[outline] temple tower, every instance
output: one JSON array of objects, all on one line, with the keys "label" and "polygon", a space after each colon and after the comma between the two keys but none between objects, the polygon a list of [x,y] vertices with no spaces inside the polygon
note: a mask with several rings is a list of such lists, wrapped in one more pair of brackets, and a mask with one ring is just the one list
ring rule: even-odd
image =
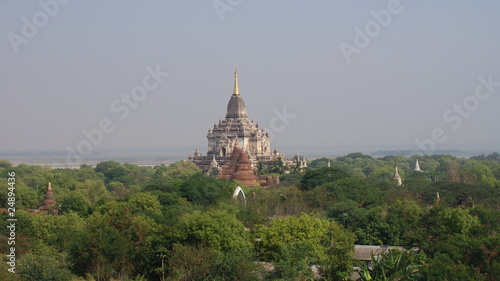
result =
[{"label": "temple tower", "polygon": [[422,171],[419,165],[418,159],[416,159],[415,167],[413,171],[419,172],[423,172]]},{"label": "temple tower", "polygon": [[51,213],[57,215],[58,213],[57,209],[54,207],[57,206],[57,201],[56,203],[55,198],[51,187],[51,183],[49,182],[45,197],[45,198],[42,204],[38,209],[38,211],[42,212]]},{"label": "temple tower", "polygon": [[231,155],[234,145],[237,140],[241,149],[248,153],[249,157],[255,159],[262,156],[266,157],[271,157],[270,145],[270,141],[268,133],[258,127],[253,121],[248,119],[246,107],[243,98],[239,92],[238,77],[237,69],[234,74],[234,89],[227,106],[227,112],[224,120],[220,120],[219,123],[214,125],[213,129],[209,129],[207,136],[208,142],[208,150],[207,154],[214,154],[217,156],[227,156]]},{"label": "temple tower", "polygon": [[237,142],[239,149],[243,150],[251,165],[254,166],[260,161],[265,165],[270,165],[275,159],[281,158],[285,163],[288,159],[276,149],[273,153],[270,148],[270,139],[269,134],[256,123],[248,118],[247,110],[242,96],[239,90],[238,71],[234,71],[234,87],[228,103],[225,118],[209,128],[207,134],[208,146],[207,155],[202,155],[197,148],[193,156],[190,155],[189,160],[195,163],[206,173],[215,169],[213,162],[215,160],[220,168],[228,164]]},{"label": "temple tower", "polygon": [[402,185],[402,180],[398,172],[398,167],[396,163],[395,168],[395,172],[393,176],[393,177],[396,181],[397,185],[400,186]]}]

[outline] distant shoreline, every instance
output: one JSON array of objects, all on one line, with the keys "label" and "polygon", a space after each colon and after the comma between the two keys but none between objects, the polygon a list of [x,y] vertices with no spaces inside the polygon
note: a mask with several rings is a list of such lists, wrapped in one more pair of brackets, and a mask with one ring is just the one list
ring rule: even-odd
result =
[{"label": "distant shoreline", "polygon": [[[178,149],[176,150],[119,150],[101,151],[84,157],[81,163],[73,163],[66,161],[66,156],[65,152],[57,151],[30,151],[8,152],[0,152],[0,159],[4,159],[9,161],[14,165],[24,164],[33,165],[45,166],[53,168],[79,168],[82,164],[94,166],[100,162],[113,160],[122,163],[129,163],[144,166],[149,166],[168,165],[188,158],[189,154],[194,152],[184,149]],[[414,155],[424,155],[421,151],[409,149],[378,149],[378,150],[366,148],[362,149],[351,149],[343,148],[339,149],[325,148],[304,148],[300,149],[292,148],[279,149],[283,150],[288,157],[293,157],[297,152],[309,160],[325,157],[329,158],[333,158],[346,155],[350,153],[360,152],[367,155],[377,158],[394,155],[400,155],[408,157]],[[490,154],[499,150],[486,150],[473,149],[469,150],[447,149],[433,151],[432,155],[447,154],[462,158],[468,158],[475,155]]]}]

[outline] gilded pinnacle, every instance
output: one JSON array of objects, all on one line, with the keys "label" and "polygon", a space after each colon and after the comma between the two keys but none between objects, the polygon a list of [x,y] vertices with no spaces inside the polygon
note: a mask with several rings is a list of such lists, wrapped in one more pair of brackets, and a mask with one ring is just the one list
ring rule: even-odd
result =
[{"label": "gilded pinnacle", "polygon": [[234,86],[233,95],[239,95],[238,82],[238,73],[236,68],[234,75],[235,75],[235,79]]}]

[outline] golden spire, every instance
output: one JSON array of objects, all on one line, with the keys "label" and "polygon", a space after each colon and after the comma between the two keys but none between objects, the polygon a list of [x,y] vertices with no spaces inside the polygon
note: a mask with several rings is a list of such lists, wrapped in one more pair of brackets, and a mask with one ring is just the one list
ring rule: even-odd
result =
[{"label": "golden spire", "polygon": [[234,95],[239,95],[238,82],[238,75],[237,66],[236,64],[236,69],[234,73],[235,77],[234,87],[233,94]]}]

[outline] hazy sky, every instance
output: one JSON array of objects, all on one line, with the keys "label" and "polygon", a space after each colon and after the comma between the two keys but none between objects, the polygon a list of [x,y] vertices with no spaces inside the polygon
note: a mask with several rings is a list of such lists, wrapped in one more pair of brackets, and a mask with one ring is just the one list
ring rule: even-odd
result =
[{"label": "hazy sky", "polygon": [[[434,143],[438,149],[474,147],[500,149],[500,77],[500,1],[409,1],[293,1],[222,0],[214,1],[106,1],[52,0],[32,1],[4,0],[0,2],[0,151],[41,150],[90,149],[199,148],[205,154],[207,149],[206,130],[225,116],[227,103],[232,92],[234,67],[238,64],[240,88],[250,118],[272,131],[272,147],[349,147],[354,151],[360,147],[417,149],[416,140],[430,149]],[[84,129],[94,140],[84,136]]]}]

